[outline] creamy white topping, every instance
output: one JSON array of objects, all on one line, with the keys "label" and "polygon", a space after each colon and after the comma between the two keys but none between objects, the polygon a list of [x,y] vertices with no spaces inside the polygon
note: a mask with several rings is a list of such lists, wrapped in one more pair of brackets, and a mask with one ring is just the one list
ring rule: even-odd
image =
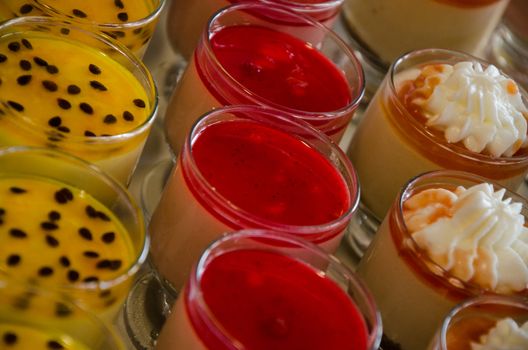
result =
[{"label": "creamy white topping", "polygon": [[505,189],[495,192],[491,184],[484,183],[467,188],[459,187],[453,192],[443,189],[431,189],[419,192],[404,202],[404,217],[407,228],[418,245],[428,253],[431,259],[452,275],[464,281],[478,284],[481,288],[501,293],[510,293],[528,289],[528,230],[524,225],[524,217],[521,213],[522,203],[511,202],[511,198],[504,199]]},{"label": "creamy white topping", "polygon": [[489,65],[485,70],[479,62],[460,62],[453,66],[445,64],[441,65],[442,69],[424,69],[422,73],[426,76],[424,90],[433,90],[431,95],[427,99],[417,98],[412,101],[420,106],[428,120],[427,125],[443,132],[446,140],[450,143],[462,142],[468,150],[478,153],[486,153],[495,157],[506,156],[512,156],[519,148],[528,146],[527,135],[527,123],[528,111],[522,100],[520,91],[515,83],[509,78],[501,74],[495,66]]},{"label": "creamy white topping", "polygon": [[524,350],[528,349],[528,322],[525,322],[520,328],[512,318],[506,318],[497,322],[496,326],[489,331],[488,334],[481,336],[478,343],[471,343],[472,350]]}]

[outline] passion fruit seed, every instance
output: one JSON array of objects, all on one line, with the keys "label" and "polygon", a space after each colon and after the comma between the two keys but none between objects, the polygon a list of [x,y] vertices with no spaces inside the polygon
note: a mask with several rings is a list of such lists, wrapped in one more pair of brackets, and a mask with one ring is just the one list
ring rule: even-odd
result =
[{"label": "passion fruit seed", "polygon": [[25,4],[21,6],[19,10],[20,14],[26,15],[30,13],[33,9],[33,6],[29,4]]}]

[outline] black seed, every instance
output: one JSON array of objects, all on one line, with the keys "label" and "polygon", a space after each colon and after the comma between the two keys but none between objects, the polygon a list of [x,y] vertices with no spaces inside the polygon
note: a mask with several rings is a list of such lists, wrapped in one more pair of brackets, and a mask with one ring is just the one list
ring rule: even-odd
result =
[{"label": "black seed", "polygon": [[0,63],[2,63],[6,61],[7,60],[7,56],[3,54],[0,54]]},{"label": "black seed", "polygon": [[69,281],[73,282],[77,281],[80,277],[80,273],[75,270],[69,270],[67,274],[67,277]]},{"label": "black seed", "polygon": [[46,68],[47,72],[51,74],[55,74],[59,73],[59,68],[54,65],[48,65]]},{"label": "black seed", "polygon": [[28,191],[24,189],[19,187],[12,186],[11,188],[10,186],[10,192],[11,192],[15,194],[23,194],[27,192]]},{"label": "black seed", "polygon": [[5,212],[6,212],[4,208],[0,208],[0,216],[5,214]]},{"label": "black seed", "polygon": [[111,221],[111,219],[103,212],[99,212],[101,211],[97,212],[97,216],[104,221]]},{"label": "black seed", "polygon": [[50,235],[46,235],[46,241],[48,245],[52,247],[56,247],[59,246],[60,242],[54,237]]},{"label": "black seed", "polygon": [[104,298],[109,297],[111,295],[111,291],[109,290],[104,290],[100,292],[99,297]]},{"label": "black seed", "polygon": [[19,51],[21,46],[20,47],[20,43],[15,41],[16,42],[12,42],[8,44],[8,46],[9,50],[15,52]]},{"label": "black seed", "polygon": [[31,70],[32,66],[30,62],[26,60],[20,60],[19,65],[22,70],[27,71]]},{"label": "black seed", "polygon": [[79,231],[78,231],[82,238],[83,237],[85,239],[90,241],[93,240],[93,236],[89,229],[88,229],[84,227],[82,228],[80,228]]},{"label": "black seed", "polygon": [[57,127],[61,125],[62,121],[61,117],[59,116],[54,116],[48,120],[48,125],[53,127]]},{"label": "black seed", "polygon": [[29,84],[32,78],[32,75],[22,75],[17,78],[17,83],[22,86]]},{"label": "black seed", "polygon": [[79,104],[79,108],[85,113],[91,115],[94,113],[92,106],[90,104],[83,102]]},{"label": "black seed", "polygon": [[48,231],[56,230],[60,227],[58,225],[53,222],[42,222],[40,226],[41,226],[41,228]]},{"label": "black seed", "polygon": [[141,27],[134,29],[133,32],[136,36],[137,35],[141,33],[143,28]]},{"label": "black seed", "polygon": [[33,49],[32,45],[28,40],[24,38],[24,39],[21,40],[22,45],[28,49]]},{"label": "black seed", "polygon": [[103,242],[108,244],[113,242],[114,241],[116,236],[114,232],[107,232],[103,234],[101,238]]},{"label": "black seed", "polygon": [[27,233],[22,230],[15,228],[13,228],[9,230],[11,236],[17,238],[25,238],[27,237]]},{"label": "black seed", "polygon": [[99,257],[99,253],[98,253],[94,251],[87,251],[83,252],[83,254],[85,257],[92,258],[97,258]]},{"label": "black seed", "polygon": [[117,300],[116,298],[112,298],[110,299],[105,302],[105,306],[108,306],[106,307],[110,306],[116,302]]},{"label": "black seed", "polygon": [[38,272],[39,276],[45,277],[49,276],[53,274],[53,269],[50,267],[46,266],[41,268],[40,268]]},{"label": "black seed", "polygon": [[9,106],[19,112],[22,112],[24,110],[24,106],[14,101],[9,101],[7,102]]},{"label": "black seed", "polygon": [[21,261],[21,256],[17,254],[12,254],[8,256],[7,261],[7,265],[10,266],[14,266],[18,265]]},{"label": "black seed", "polygon": [[65,110],[67,110],[71,108],[71,103],[65,99],[59,98],[58,97],[57,102],[59,106],[59,107]]},{"label": "black seed", "polygon": [[42,67],[46,67],[48,66],[48,62],[41,58],[37,56],[38,57],[34,57],[33,60],[37,65]]},{"label": "black seed", "polygon": [[81,90],[78,86],[74,85],[69,85],[67,89],[68,93],[72,95],[76,95],[80,93],[81,91]]},{"label": "black seed", "polygon": [[57,221],[60,220],[61,216],[62,215],[58,212],[53,210],[48,213],[48,216],[49,220],[53,221]]},{"label": "black seed", "polygon": [[109,268],[110,268],[111,264],[111,261],[107,259],[105,259],[100,261],[96,264],[96,268],[100,269]]},{"label": "black seed", "polygon": [[[66,305],[60,302],[57,302],[55,310],[55,314],[59,317],[64,317],[69,316],[72,312],[72,310]],[[59,343],[54,341],[50,341],[49,343],[48,341],[48,347],[52,349],[61,349],[63,348]],[[53,342],[59,346],[61,347],[56,347],[50,346],[50,342],[51,343]]]},{"label": "black seed", "polygon": [[103,122],[107,124],[113,124],[117,122],[117,118],[113,115],[111,114],[104,116]]},{"label": "black seed", "polygon": [[111,266],[110,264],[110,269],[116,271],[114,270],[118,270],[122,265],[122,261],[120,260],[113,260],[110,262]]},{"label": "black seed", "polygon": [[141,99],[134,99],[133,102],[137,107],[141,108],[145,108],[146,106],[145,102]]},{"label": "black seed", "polygon": [[64,267],[69,267],[71,264],[70,260],[65,256],[61,256],[59,260],[60,264]]},{"label": "black seed", "polygon": [[105,85],[99,82],[94,80],[95,81],[90,81],[90,83],[91,87],[97,90],[102,91],[106,91],[108,90]]},{"label": "black seed", "polygon": [[124,38],[126,36],[125,32],[121,31],[115,31],[111,32],[113,33],[115,37],[120,38]]},{"label": "black seed", "polygon": [[81,18],[85,18],[87,17],[86,13],[85,13],[82,11],[78,9],[73,9],[72,13],[73,13],[74,16]]},{"label": "black seed", "polygon": [[92,207],[91,205],[87,205],[85,209],[86,214],[91,218],[97,218],[97,210]]},{"label": "black seed", "polygon": [[65,133],[69,133],[70,131],[70,129],[68,127],[64,126],[59,126],[57,129],[62,132]]},{"label": "black seed", "polygon": [[90,276],[85,278],[84,277],[83,282],[98,282],[99,280],[99,278],[95,276]]},{"label": "black seed", "polygon": [[60,204],[64,204],[68,202],[69,201],[73,200],[73,196],[72,192],[68,189],[66,188],[64,188],[60,190],[56,192],[55,191],[54,197],[56,201]]},{"label": "black seed", "polygon": [[19,10],[20,14],[26,14],[30,13],[33,9],[33,6],[29,4],[25,4],[21,6]]},{"label": "black seed", "polygon": [[54,92],[58,90],[58,87],[56,83],[52,81],[48,80],[44,80],[43,82],[42,80],[42,85],[43,85],[45,89],[51,92]]},{"label": "black seed", "polygon": [[102,31],[109,36],[114,39],[117,39],[117,36],[113,33],[109,31]]},{"label": "black seed", "polygon": [[124,5],[122,1],[120,0],[114,0],[114,3],[116,7],[120,9],[124,9]]},{"label": "black seed", "polygon": [[97,75],[101,74],[101,69],[97,66],[93,64],[90,64],[89,67],[89,71],[93,74]]},{"label": "black seed", "polygon": [[8,331],[3,334],[3,342],[7,345],[12,345],[16,343],[18,339],[18,337],[15,333],[11,332]]},{"label": "black seed", "polygon": [[117,16],[119,20],[123,21],[124,22],[128,21],[128,17],[129,18],[127,13],[125,12],[119,12]]},{"label": "black seed", "polygon": [[13,306],[18,309],[21,310],[25,310],[29,308],[30,304],[30,300],[26,297],[20,296],[22,297],[17,297],[14,301]]},{"label": "black seed", "polygon": [[68,35],[70,32],[71,31],[67,28],[61,28],[60,32],[64,35]]},{"label": "black seed", "polygon": [[96,135],[96,134],[88,130],[87,130],[84,132],[84,136],[89,137],[95,137]]},{"label": "black seed", "polygon": [[[61,141],[61,139],[57,137],[53,137],[51,136],[47,138],[49,141],[53,142],[57,142]],[[52,147],[56,147],[58,146],[50,145],[48,146]]]},{"label": "black seed", "polygon": [[133,121],[134,119],[134,117],[132,113],[128,111],[124,111],[126,112],[123,112],[123,119],[127,121]]}]

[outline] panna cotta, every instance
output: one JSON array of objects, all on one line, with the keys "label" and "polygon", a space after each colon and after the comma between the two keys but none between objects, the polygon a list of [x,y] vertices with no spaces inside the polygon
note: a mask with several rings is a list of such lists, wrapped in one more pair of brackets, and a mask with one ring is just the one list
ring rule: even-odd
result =
[{"label": "panna cotta", "polygon": [[[26,145],[51,147],[71,153],[97,165],[123,183],[128,183],[137,163],[157,111],[157,99],[154,83],[146,67],[129,52],[122,51],[98,35],[92,35],[72,27],[64,31],[64,23],[54,19],[24,17],[0,24],[0,114],[0,146]],[[106,45],[104,51],[89,46],[93,42]]]},{"label": "panna cotta", "polygon": [[142,57],[152,36],[165,0],[122,0],[108,1],[96,0],[92,1],[74,0],[4,0],[0,6],[0,19],[6,20],[21,16],[52,16],[64,20],[91,31],[99,31],[118,41],[139,57]]},{"label": "panna cotta", "polygon": [[367,1],[357,0],[346,0],[343,6],[344,17],[356,46],[368,61],[374,64],[384,71],[388,69],[390,63],[404,53],[414,50],[433,47],[437,48],[457,50],[476,55],[482,55],[492,33],[499,22],[505,9],[508,4],[508,0],[371,0]]},{"label": "panna cotta", "polygon": [[528,109],[527,94],[510,78],[491,65],[470,56],[452,51],[432,49],[409,53],[396,61],[361,119],[348,150],[348,154],[357,170],[361,182],[362,202],[379,221],[384,217],[398,192],[410,178],[424,172],[439,169],[452,169],[470,172],[481,175],[514,190],[519,187],[528,169],[528,150],[527,127]]},{"label": "panna cotta", "polygon": [[439,171],[424,174],[412,180],[401,192],[379,229],[371,245],[358,266],[358,272],[364,279],[376,299],[382,315],[385,336],[403,349],[425,349],[443,318],[455,305],[468,298],[483,294],[527,297],[528,293],[528,229],[525,222],[528,208],[524,199],[500,186],[489,183],[484,178],[468,173],[453,171]]},{"label": "panna cotta", "polygon": [[[205,0],[198,2],[190,0],[172,1],[168,11],[168,16],[167,27],[168,37],[175,51],[181,54],[187,60],[191,57],[202,33],[207,24],[207,20],[217,11],[230,5],[246,1],[247,0]],[[329,28],[331,28],[337,17],[340,12],[343,0],[297,0],[293,1],[285,0],[272,0],[268,2],[270,6],[276,5],[297,13],[308,16],[319,22]],[[304,24],[306,31],[310,31],[310,25]],[[303,26],[303,21],[297,21],[299,25]]]},{"label": "panna cotta", "polygon": [[0,271],[15,279],[30,282],[65,295],[68,299],[88,308],[99,316],[109,321],[115,316],[130,288],[135,273],[146,257],[148,243],[143,226],[142,215],[128,193],[118,183],[83,161],[52,150],[27,148],[8,148],[0,152],[0,235],[5,243],[0,247]]},{"label": "panna cotta", "polygon": [[520,298],[489,296],[481,296],[464,302],[453,309],[447,316],[428,349],[432,350],[499,350],[528,349],[528,305],[525,300]]},{"label": "panna cotta", "polygon": [[[160,350],[181,348],[190,350],[221,349],[341,349],[348,348],[360,350],[377,349],[381,333],[381,325],[373,302],[368,292],[351,272],[311,244],[269,231],[248,230],[228,234],[212,245],[203,255],[178,299],[158,339],[156,349]],[[286,254],[281,250],[281,246],[288,246],[299,254]]]},{"label": "panna cotta", "polygon": [[[289,18],[300,18],[296,14],[256,3],[244,3],[230,7],[220,12],[212,18],[168,105],[165,121],[167,139],[176,155],[179,151],[192,125],[201,114],[224,105],[254,104],[277,108],[310,123],[335,141],[339,141],[363,94],[364,84],[361,66],[346,45],[337,35],[313,21],[309,22],[327,37],[319,47],[303,37],[302,31],[296,31],[299,27],[288,22]],[[247,11],[259,13],[256,17],[248,16]],[[277,19],[283,19],[280,25],[276,24]]]},{"label": "panna cotta", "polygon": [[215,110],[207,114],[197,122],[185,144],[152,217],[149,228],[152,238],[151,259],[159,274],[177,290],[181,288],[195,262],[206,247],[223,233],[243,228],[266,228],[293,234],[311,241],[329,252],[336,250],[358,201],[357,180],[351,164],[338,147],[322,134],[305,123],[301,124],[294,118],[278,111],[255,106],[233,106]]}]

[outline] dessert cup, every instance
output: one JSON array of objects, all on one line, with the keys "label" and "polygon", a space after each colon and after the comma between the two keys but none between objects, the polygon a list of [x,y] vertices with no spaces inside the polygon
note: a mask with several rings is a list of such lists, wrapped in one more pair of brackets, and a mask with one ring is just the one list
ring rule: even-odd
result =
[{"label": "dessert cup", "polygon": [[[361,99],[365,87],[361,66],[346,44],[334,33],[311,18],[290,12],[280,7],[271,7],[265,4],[243,2],[219,11],[210,19],[193,56],[169,102],[165,119],[167,139],[175,154],[178,154],[189,130],[198,117],[208,111],[225,105],[244,104],[256,104],[275,108],[289,113],[300,119],[310,123],[335,141],[339,141]],[[314,32],[325,38],[313,43]],[[303,23],[313,29],[309,32],[298,23]]]},{"label": "dessert cup", "polygon": [[348,223],[356,207],[359,197],[357,180],[352,166],[342,151],[323,134],[308,125],[282,112],[258,106],[231,106],[209,112],[196,122],[184,146],[150,222],[149,229],[152,236],[151,259],[157,271],[178,292],[187,278],[192,266],[206,247],[223,233],[243,228],[264,228],[290,233],[308,240],[331,253],[336,250]]},{"label": "dessert cup", "polygon": [[135,275],[148,254],[148,242],[141,213],[131,196],[121,185],[94,166],[61,152],[43,148],[14,147],[2,149],[0,153],[0,232],[6,241],[0,250],[0,270],[15,279],[37,284],[62,295],[107,321],[113,320],[127,295]]},{"label": "dessert cup", "polygon": [[110,326],[106,325],[91,312],[80,308],[72,303],[66,296],[47,291],[34,284],[26,284],[15,281],[0,273],[0,348],[5,349],[67,349],[88,350],[107,349],[124,350],[125,346],[114,330]]},{"label": "dessert cup", "polygon": [[[491,179],[513,190],[519,187],[528,168],[528,153],[524,145],[513,155],[497,155],[488,153],[488,148],[476,152],[464,144],[474,132],[480,140],[486,140],[486,136],[479,134],[481,119],[492,125],[496,111],[501,110],[499,117],[514,118],[503,110],[503,101],[486,90],[491,86],[506,92],[508,83],[517,91],[515,102],[523,107],[514,117],[524,120],[528,114],[526,109],[528,105],[526,92],[514,84],[508,77],[498,73],[485,62],[466,54],[440,49],[426,49],[412,52],[403,56],[394,62],[384,80],[360,121],[348,150],[348,154],[357,170],[361,184],[363,212],[372,221],[380,221],[385,215],[397,193],[410,177],[428,171],[442,169],[451,169],[472,172]],[[454,71],[445,83],[437,85],[433,93],[428,91],[422,92],[418,88],[411,90],[410,85],[419,83],[424,74],[436,69],[450,68]],[[451,122],[463,124],[459,128],[470,135],[463,140],[453,140],[450,133],[454,128],[431,124],[433,120],[424,118],[425,114],[442,117],[454,111],[458,119]],[[418,107],[413,102],[429,97],[440,112],[427,112],[424,106]],[[362,241],[364,247],[370,240],[372,235],[358,230],[352,233],[352,241]],[[522,125],[505,123],[496,127],[497,135],[508,128],[506,124],[515,126],[515,132],[522,136],[527,133]],[[439,107],[439,95],[448,89],[453,92],[452,100]],[[455,81],[455,73],[465,76],[457,80],[469,82],[467,86],[445,87]],[[488,70],[471,73],[476,66]],[[481,87],[479,81],[487,81],[491,84]],[[472,107],[484,106],[482,110],[472,111]],[[519,107],[507,100],[512,109]],[[428,77],[431,82],[439,77]],[[470,96],[459,102],[460,97]],[[471,68],[464,62],[471,62]],[[476,116],[483,116],[475,122]],[[490,139],[491,145],[496,139]]]},{"label": "dessert cup", "polygon": [[[208,19],[217,11],[230,5],[236,3],[243,2],[246,0],[208,0],[197,2],[190,0],[172,1],[168,11],[167,31],[170,42],[175,51],[181,54],[186,60],[190,59],[204,28],[207,24]],[[288,10],[308,16],[318,21],[330,29],[337,18],[344,0],[324,0],[314,1],[298,0],[294,1],[286,0],[260,0],[258,1],[275,7],[280,6]]]},{"label": "dessert cup", "polygon": [[[481,345],[486,344],[494,344],[494,349],[511,349],[516,347],[520,349],[528,346],[528,330],[525,325],[523,331],[514,328],[524,326],[528,320],[528,305],[524,299],[510,297],[488,296],[481,296],[464,302],[456,307],[447,315],[437,333],[430,343],[429,350],[453,350],[472,349],[471,344]],[[490,331],[497,326],[500,321],[501,333],[499,337],[493,333],[490,338]],[[517,334],[521,334],[521,338],[525,339],[524,343],[511,339]],[[487,349],[485,346],[480,349]]]},{"label": "dessert cup", "polygon": [[365,60],[380,71],[385,72],[396,58],[408,51],[433,47],[463,51],[476,55],[482,55],[493,30],[499,22],[509,0],[377,0],[366,1],[358,0],[346,0],[343,6],[344,18],[349,29],[355,48],[360,51]]},{"label": "dessert cup", "polygon": [[59,0],[4,0],[0,8],[0,19],[8,19],[21,16],[52,16],[71,23],[88,31],[97,31],[113,38],[139,57],[143,56],[147,48],[164,5],[164,0],[145,0],[133,1],[127,0],[105,1]]},{"label": "dessert cup", "polygon": [[157,94],[153,80],[146,67],[126,48],[109,38],[71,25],[58,19],[43,17],[20,17],[0,25],[0,114],[0,146],[22,145],[43,146],[63,150],[98,165],[105,171],[126,185],[133,172],[157,112]]},{"label": "dessert cup", "polygon": [[[381,225],[372,243],[360,262],[357,270],[373,294],[381,313],[387,343],[397,348],[409,350],[425,349],[445,316],[453,307],[466,299],[484,294],[514,296],[526,298],[528,294],[526,268],[528,261],[524,261],[524,271],[504,266],[518,260],[503,252],[511,248],[510,252],[517,251],[515,245],[522,246],[528,234],[525,221],[528,209],[525,199],[499,185],[486,183],[486,179],[469,173],[443,170],[423,174],[411,180],[402,190]],[[513,222],[522,233],[517,239],[503,236],[498,239],[502,232],[514,233]],[[433,229],[443,233],[427,241],[422,232]],[[488,195],[478,189],[477,185],[491,187],[493,200],[485,202]],[[520,211],[510,221],[510,216],[499,214],[514,209]],[[475,267],[464,270],[469,258],[475,258],[470,265]],[[455,192],[461,201],[449,202]],[[465,193],[474,195],[463,197],[461,186],[466,188]],[[524,288],[517,285],[513,288],[508,282],[524,284]],[[488,276],[482,271],[487,267],[491,271]],[[441,236],[450,241],[447,245],[441,240]],[[505,283],[506,276],[512,276],[511,280]],[[500,201],[499,210],[493,205]],[[414,229],[418,224],[422,225],[420,230]],[[490,249],[488,242],[496,242]],[[496,259],[490,263],[487,257]]]},{"label": "dessert cup", "polygon": [[[375,304],[368,291],[354,274],[336,259],[313,244],[286,234],[262,230],[245,230],[225,235],[217,240],[204,252],[189,278],[184,291],[179,297],[159,337],[156,349],[233,349],[237,348],[260,349],[333,349],[350,347],[357,350],[378,349],[381,336],[381,322]],[[224,278],[229,278],[230,283],[225,285]],[[282,248],[288,246],[287,252]]]}]

